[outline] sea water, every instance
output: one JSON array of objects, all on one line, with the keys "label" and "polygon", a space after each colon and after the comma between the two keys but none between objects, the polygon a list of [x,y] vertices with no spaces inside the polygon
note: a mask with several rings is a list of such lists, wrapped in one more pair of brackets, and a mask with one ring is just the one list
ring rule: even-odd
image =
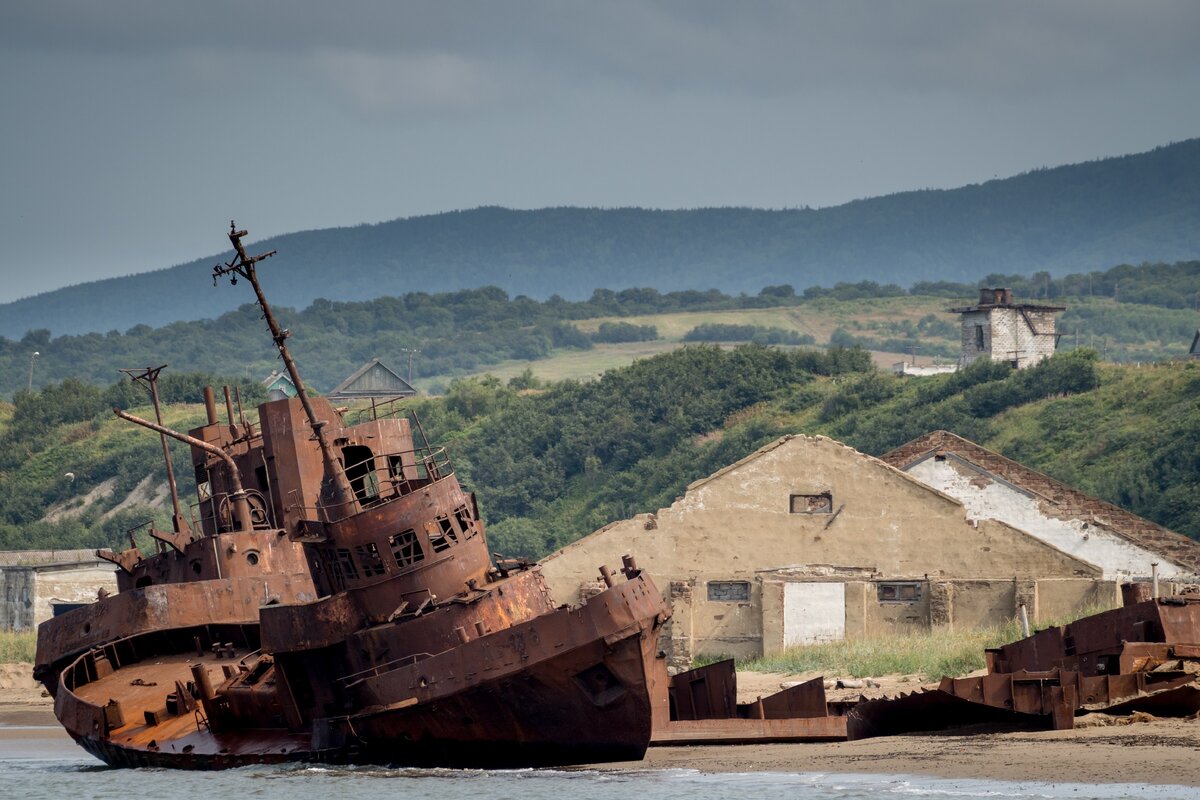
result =
[{"label": "sea water", "polygon": [[108,768],[64,738],[48,737],[44,728],[5,726],[6,737],[0,742],[0,785],[5,798],[37,800],[83,800],[90,798],[173,800],[223,800],[227,798],[279,798],[283,800],[373,800],[377,798],[421,800],[692,800],[733,797],[739,800],[858,800],[864,798],[939,798],[968,800],[972,798],[1105,800],[1152,797],[1200,800],[1200,788],[1119,784],[1085,784],[946,779],[916,776],[785,772],[709,773],[679,769],[594,770],[580,769],[497,771],[289,765],[251,767],[215,772]]}]

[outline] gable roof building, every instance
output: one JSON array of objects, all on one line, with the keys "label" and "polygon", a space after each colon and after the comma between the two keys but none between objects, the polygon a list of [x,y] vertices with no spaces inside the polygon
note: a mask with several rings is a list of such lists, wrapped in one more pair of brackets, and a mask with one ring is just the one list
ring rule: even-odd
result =
[{"label": "gable roof building", "polygon": [[297,392],[296,388],[289,375],[274,369],[261,383],[268,396],[277,391],[289,398],[296,396]]},{"label": "gable roof building", "polygon": [[360,368],[347,378],[327,396],[331,399],[339,400],[360,399],[386,399],[413,396],[417,394],[415,388],[393,370],[375,358]]},{"label": "gable roof building", "polygon": [[1192,576],[1200,571],[1200,543],[1098,498],[1092,496],[950,432],[938,430],[921,437],[882,456],[882,460],[963,503],[972,519],[999,519],[1100,568],[1106,578],[1117,580],[1149,576],[1155,563],[1161,576]]},{"label": "gable roof building", "polygon": [[1119,603],[1117,582],[1104,579],[1100,567],[997,518],[972,518],[965,503],[891,465],[826,437],[785,436],[690,486],[670,507],[611,524],[542,560],[542,572],[555,599],[576,603],[598,589],[598,567],[620,565],[622,556],[630,553],[666,594],[673,611],[666,646],[676,667],[699,655],[772,653],[788,645],[898,633],[938,627],[972,628],[995,625],[1013,617],[1023,604],[1035,621],[1054,618],[1090,605]]}]

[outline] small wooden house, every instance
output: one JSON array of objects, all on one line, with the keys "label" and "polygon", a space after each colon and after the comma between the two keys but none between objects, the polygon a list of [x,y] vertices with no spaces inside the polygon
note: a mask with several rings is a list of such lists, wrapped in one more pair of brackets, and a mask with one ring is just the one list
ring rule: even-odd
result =
[{"label": "small wooden house", "polygon": [[332,400],[373,399],[387,399],[412,396],[418,394],[413,386],[377,358],[367,363],[347,378],[327,396]]}]

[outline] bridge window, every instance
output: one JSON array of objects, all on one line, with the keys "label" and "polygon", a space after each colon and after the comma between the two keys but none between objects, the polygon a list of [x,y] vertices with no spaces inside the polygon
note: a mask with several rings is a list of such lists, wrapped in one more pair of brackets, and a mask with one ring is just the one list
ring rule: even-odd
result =
[{"label": "bridge window", "polygon": [[386,570],[384,562],[378,550],[377,546],[373,543],[368,544],[356,547],[356,552],[364,577],[376,577],[385,574]]},{"label": "bridge window", "polygon": [[389,538],[392,552],[398,566],[403,568],[421,561],[424,557],[420,542],[414,529],[408,529]]}]

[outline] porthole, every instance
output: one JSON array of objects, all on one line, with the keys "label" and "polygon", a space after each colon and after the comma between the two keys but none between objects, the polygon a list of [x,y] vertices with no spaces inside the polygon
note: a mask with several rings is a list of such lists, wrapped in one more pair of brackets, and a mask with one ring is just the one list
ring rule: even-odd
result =
[{"label": "porthole", "polygon": [[250,566],[254,566],[258,565],[259,561],[259,556],[258,552],[252,550],[246,552],[245,557],[247,562]]}]

